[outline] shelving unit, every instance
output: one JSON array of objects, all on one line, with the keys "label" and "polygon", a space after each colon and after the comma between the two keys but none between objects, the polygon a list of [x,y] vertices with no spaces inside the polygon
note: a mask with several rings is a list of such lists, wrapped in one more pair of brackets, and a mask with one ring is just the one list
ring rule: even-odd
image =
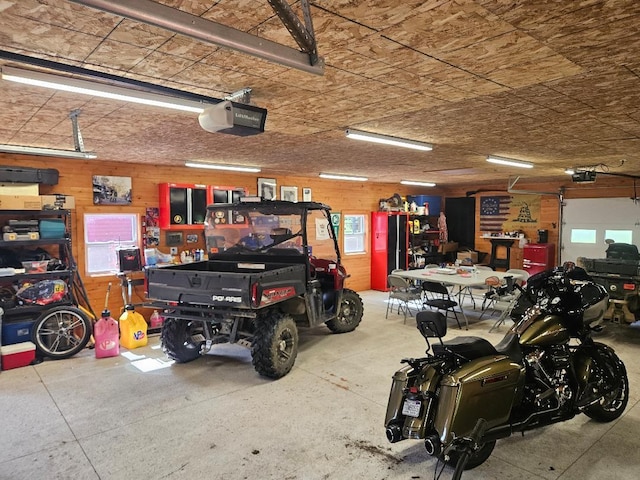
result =
[{"label": "shelving unit", "polygon": [[[411,214],[409,217],[410,233],[409,237],[410,265],[415,268],[423,264],[436,263],[441,263],[443,256],[438,252],[440,231],[436,228],[438,217],[437,215],[419,215]],[[415,226],[418,221],[419,227]],[[428,229],[424,229],[428,224]]]},{"label": "shelving unit", "polygon": [[[11,327],[16,327],[16,338],[2,338],[1,344],[33,341],[39,353],[55,358],[65,358],[74,354],[85,346],[91,334],[90,318],[76,307],[77,303],[74,293],[74,279],[76,272],[71,249],[71,212],[67,210],[0,210],[0,224],[4,225],[11,219],[26,220],[61,219],[64,225],[63,238],[42,238],[35,240],[0,240],[0,254],[5,255],[5,262],[12,262],[13,266],[5,265],[4,275],[0,276],[0,304],[4,311],[2,322],[5,332],[15,332]],[[10,269],[19,270],[19,262],[38,248],[46,251],[48,255],[59,260],[59,269],[42,272],[6,273]],[[20,289],[32,285],[35,289],[35,298],[25,295],[21,298],[16,294]],[[43,280],[60,280],[65,283],[42,284]],[[61,341],[61,335],[69,342]]]}]

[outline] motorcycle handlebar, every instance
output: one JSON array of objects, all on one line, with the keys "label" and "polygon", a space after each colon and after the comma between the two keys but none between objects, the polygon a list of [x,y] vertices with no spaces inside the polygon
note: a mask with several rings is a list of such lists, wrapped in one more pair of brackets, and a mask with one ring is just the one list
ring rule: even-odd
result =
[{"label": "motorcycle handlebar", "polygon": [[465,438],[466,442],[466,446],[460,455],[453,475],[451,480],[460,480],[465,467],[473,451],[479,447],[479,444],[487,429],[487,421],[483,418],[479,418],[476,423],[469,437]]}]

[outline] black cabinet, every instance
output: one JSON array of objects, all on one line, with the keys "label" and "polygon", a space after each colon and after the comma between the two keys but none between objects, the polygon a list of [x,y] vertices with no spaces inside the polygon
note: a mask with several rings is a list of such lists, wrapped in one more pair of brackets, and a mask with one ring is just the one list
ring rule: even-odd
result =
[{"label": "black cabinet", "polygon": [[175,230],[202,229],[207,213],[207,205],[221,203],[232,203],[238,201],[241,197],[246,195],[246,189],[242,187],[220,186],[189,184],[161,183],[159,187],[159,225],[162,229]]},{"label": "black cabinet", "polygon": [[192,228],[201,229],[206,216],[206,209],[208,201],[207,185],[185,184],[164,183],[159,185],[159,219],[160,227],[166,229],[179,229]]}]

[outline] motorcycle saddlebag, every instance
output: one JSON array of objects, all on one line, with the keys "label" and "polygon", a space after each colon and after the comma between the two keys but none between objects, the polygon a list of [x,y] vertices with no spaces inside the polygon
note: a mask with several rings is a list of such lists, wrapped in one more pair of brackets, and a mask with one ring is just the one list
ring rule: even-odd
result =
[{"label": "motorcycle saddlebag", "polygon": [[522,391],[525,378],[524,368],[503,355],[475,359],[443,378],[434,426],[444,444],[448,444],[454,437],[467,436],[472,432],[478,418],[485,418],[488,428],[505,423],[509,418],[515,400]]},{"label": "motorcycle saddlebag", "polygon": [[37,183],[47,185],[58,185],[59,171],[56,169],[43,169],[24,167],[0,166],[0,183]]}]

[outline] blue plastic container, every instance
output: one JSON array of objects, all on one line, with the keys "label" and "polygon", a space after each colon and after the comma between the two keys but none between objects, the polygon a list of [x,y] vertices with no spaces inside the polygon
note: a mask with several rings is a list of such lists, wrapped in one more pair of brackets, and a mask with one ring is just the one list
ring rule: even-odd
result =
[{"label": "blue plastic container", "polygon": [[2,345],[9,345],[31,341],[31,332],[33,324],[33,321],[7,323],[6,321],[3,321],[2,326]]},{"label": "blue plastic container", "polygon": [[39,223],[40,238],[45,239],[59,239],[64,238],[65,234],[65,225],[63,219],[42,219]]}]

